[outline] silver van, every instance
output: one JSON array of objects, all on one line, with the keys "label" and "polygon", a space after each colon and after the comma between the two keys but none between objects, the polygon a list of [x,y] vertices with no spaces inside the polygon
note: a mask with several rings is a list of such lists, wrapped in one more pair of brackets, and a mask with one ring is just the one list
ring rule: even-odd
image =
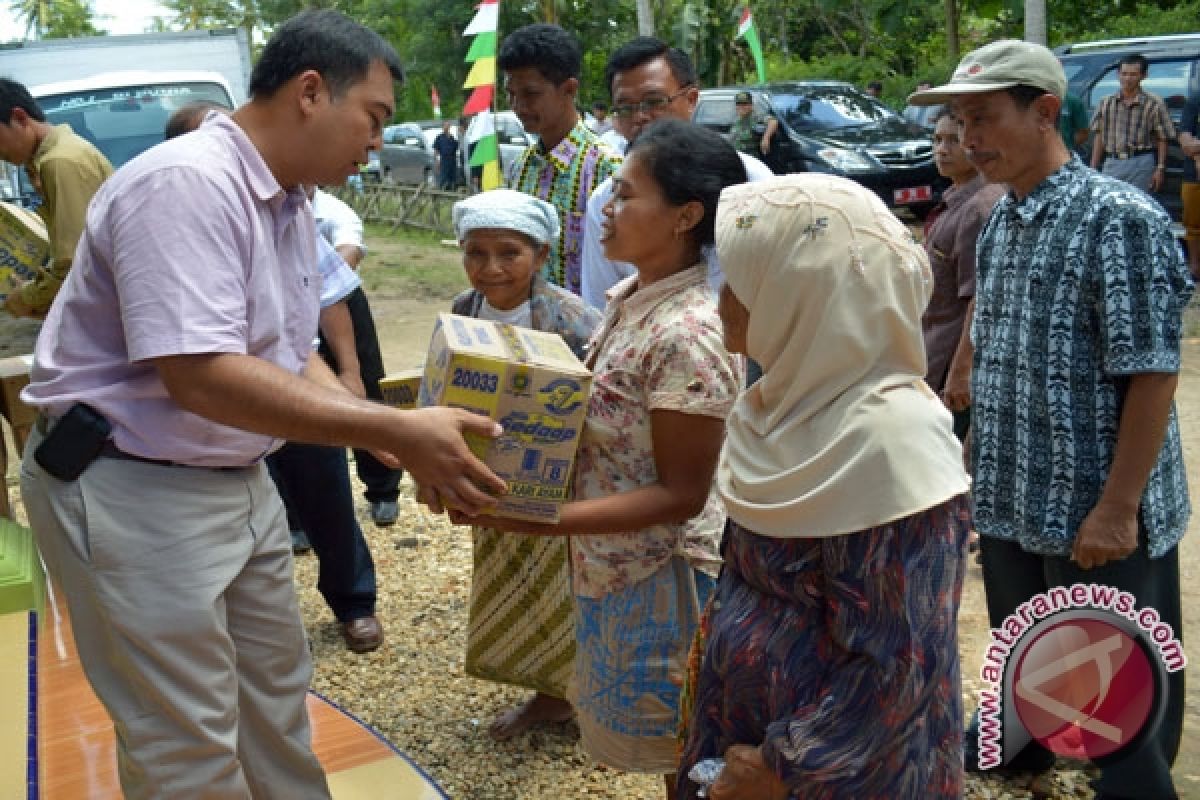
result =
[{"label": "silver van", "polygon": [[383,146],[379,153],[380,178],[385,184],[433,184],[435,180],[434,170],[435,156],[422,131],[420,126],[414,123],[404,123],[385,127],[383,134]]}]

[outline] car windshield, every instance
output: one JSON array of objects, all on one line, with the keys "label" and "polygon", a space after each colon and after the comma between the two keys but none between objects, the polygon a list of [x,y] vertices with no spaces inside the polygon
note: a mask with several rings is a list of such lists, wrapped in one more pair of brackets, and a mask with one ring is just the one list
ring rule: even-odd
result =
[{"label": "car windshield", "polygon": [[203,101],[231,108],[233,103],[223,86],[215,83],[190,82],[97,89],[39,97],[38,102],[51,124],[68,123],[77,134],[92,142],[116,168],[163,139],[165,123],[174,111],[192,102]]},{"label": "car windshield", "polygon": [[794,93],[771,91],[771,102],[776,112],[794,130],[831,130],[852,127],[861,127],[880,122],[895,115],[889,109],[869,96],[847,87],[819,87]]}]

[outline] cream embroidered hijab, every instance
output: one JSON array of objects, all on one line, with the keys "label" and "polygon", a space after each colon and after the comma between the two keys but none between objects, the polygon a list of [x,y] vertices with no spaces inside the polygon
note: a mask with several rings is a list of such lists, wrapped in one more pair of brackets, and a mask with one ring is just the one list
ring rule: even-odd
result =
[{"label": "cream embroidered hijab", "polygon": [[771,537],[820,537],[857,532],[934,506],[969,489],[960,446],[952,432],[951,415],[922,380],[926,369],[920,321],[932,289],[932,275],[923,249],[874,194],[849,180],[821,174],[797,174],[728,188],[722,193],[716,219],[716,244],[726,283],[750,313],[747,353],[764,367],[764,376],[740,396],[730,416],[717,481],[731,518],[749,530]]}]

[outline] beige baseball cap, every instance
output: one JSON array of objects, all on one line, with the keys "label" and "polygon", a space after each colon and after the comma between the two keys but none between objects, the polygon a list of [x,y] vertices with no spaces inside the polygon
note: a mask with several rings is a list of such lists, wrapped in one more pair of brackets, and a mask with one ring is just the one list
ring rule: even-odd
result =
[{"label": "beige baseball cap", "polygon": [[1067,81],[1062,66],[1055,55],[1044,46],[1026,41],[1008,39],[994,42],[967,54],[960,63],[947,84],[911,94],[908,99],[909,104],[916,106],[944,104],[958,95],[998,91],[1021,85],[1039,88],[1062,99],[1066,95]]}]

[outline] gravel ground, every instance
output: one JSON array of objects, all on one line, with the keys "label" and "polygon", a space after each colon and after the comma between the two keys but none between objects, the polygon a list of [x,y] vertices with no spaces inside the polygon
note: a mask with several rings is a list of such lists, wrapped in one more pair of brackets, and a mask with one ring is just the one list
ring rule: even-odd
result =
[{"label": "gravel ground", "polygon": [[[578,732],[572,724],[545,727],[503,743],[494,743],[485,731],[494,716],[524,699],[526,692],[470,678],[462,672],[471,563],[469,534],[415,505],[406,480],[399,524],[389,529],[377,529],[370,521],[365,502],[358,499],[358,514],[376,562],[379,595],[378,614],[386,629],[385,644],[371,655],[353,655],[344,649],[335,620],[315,589],[317,561],[310,553],[297,558],[297,580],[316,662],[313,687],[375,728],[428,772],[454,800],[562,800],[566,798],[658,798],[664,795],[659,777],[621,774],[593,763],[578,746]],[[1088,775],[1083,770],[1061,769],[1035,793],[1028,790],[1028,781],[968,780],[967,798],[1089,798]],[[973,698],[975,686],[968,676],[966,691]],[[969,581],[967,592],[977,591]]]}]

